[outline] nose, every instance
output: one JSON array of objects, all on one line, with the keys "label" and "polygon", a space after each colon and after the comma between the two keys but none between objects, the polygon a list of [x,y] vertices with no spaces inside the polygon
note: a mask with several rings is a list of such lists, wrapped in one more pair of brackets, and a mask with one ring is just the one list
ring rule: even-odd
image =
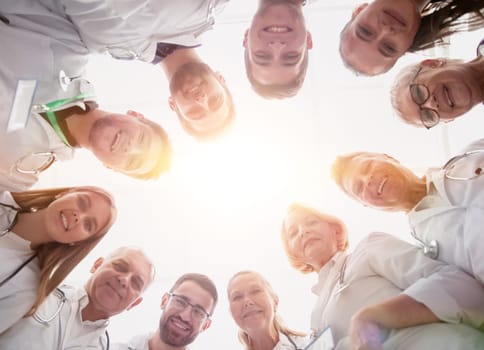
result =
[{"label": "nose", "polygon": [[439,108],[439,104],[435,95],[436,94],[431,93],[428,99],[422,105],[422,107],[426,107],[432,109],[438,110]]},{"label": "nose", "polygon": [[127,288],[129,283],[129,276],[126,274],[122,274],[117,276],[117,279],[119,283],[123,288]]},{"label": "nose", "polygon": [[277,52],[279,52],[286,46],[286,42],[284,41],[277,40],[269,42],[268,46],[273,50]]},{"label": "nose", "polygon": [[246,298],[246,300],[244,302],[244,308],[247,308],[255,304],[253,302],[250,298]]},{"label": "nose", "polygon": [[308,233],[309,231],[305,224],[301,223],[300,225],[299,223],[299,235],[301,235],[301,236]]}]

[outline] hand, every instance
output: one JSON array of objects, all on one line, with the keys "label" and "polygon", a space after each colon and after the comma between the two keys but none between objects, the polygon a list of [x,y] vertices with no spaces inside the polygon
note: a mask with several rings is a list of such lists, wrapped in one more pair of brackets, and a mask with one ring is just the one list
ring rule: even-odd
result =
[{"label": "hand", "polygon": [[387,330],[380,327],[377,323],[372,321],[365,316],[365,310],[362,310],[354,315],[351,320],[349,329],[350,347],[351,350],[382,350],[383,348],[382,344],[387,336]]}]

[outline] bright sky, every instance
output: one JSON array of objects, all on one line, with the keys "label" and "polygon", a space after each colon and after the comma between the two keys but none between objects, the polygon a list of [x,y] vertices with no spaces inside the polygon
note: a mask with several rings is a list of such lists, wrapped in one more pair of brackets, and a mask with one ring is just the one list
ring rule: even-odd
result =
[{"label": "bright sky", "polygon": [[[279,231],[287,206],[294,201],[305,203],[337,216],[345,221],[349,230],[351,247],[370,231],[384,231],[409,239],[409,231],[403,214],[388,214],[366,208],[346,197],[330,180],[328,168],[337,154],[358,150],[384,151],[421,174],[428,166],[439,165],[470,142],[482,136],[482,107],[478,106],[469,114],[450,124],[427,131],[406,125],[392,114],[389,99],[389,87],[400,67],[423,58],[418,55],[409,55],[385,76],[371,78],[356,77],[342,66],[338,53],[339,33],[356,1],[329,0],[313,2],[305,9],[307,25],[313,36],[314,47],[310,54],[309,68],[304,86],[297,97],[282,101],[264,101],[252,91],[245,77],[242,43],[243,34],[257,5],[256,0],[232,0],[218,19],[214,30],[204,34],[204,44],[199,50],[200,55],[215,69],[223,74],[233,94],[237,111],[237,122],[231,135],[212,143],[200,144],[184,134],[167,104],[168,84],[160,67],[134,62],[120,62],[105,56],[93,56],[88,73],[96,88],[101,109],[119,112],[134,109],[164,126],[172,140],[174,151],[172,170],[157,181],[141,182],[106,170],[89,152],[79,152],[75,161],[58,164],[44,174],[38,187],[90,184],[103,187],[114,193],[119,213],[117,221],[109,234],[74,272],[69,280],[82,284],[89,276],[88,271],[95,258],[106,254],[121,245],[139,245],[153,259],[157,268],[156,281],[145,294],[145,300],[133,310],[112,318],[110,332],[112,341],[125,340],[137,334],[154,331],[158,325],[161,296],[182,273],[199,272],[209,275],[216,282],[220,297],[211,328],[199,336],[189,349],[237,349],[236,326],[229,313],[226,292],[227,280],[239,270],[255,269],[266,276],[280,296],[280,313],[290,327],[303,331],[309,331],[310,313],[314,299],[309,289],[316,281],[316,275],[303,276],[290,267],[283,251]],[[468,33],[455,39],[449,53],[452,57],[469,59],[475,56],[475,47],[484,34],[482,30],[477,33]]]}]

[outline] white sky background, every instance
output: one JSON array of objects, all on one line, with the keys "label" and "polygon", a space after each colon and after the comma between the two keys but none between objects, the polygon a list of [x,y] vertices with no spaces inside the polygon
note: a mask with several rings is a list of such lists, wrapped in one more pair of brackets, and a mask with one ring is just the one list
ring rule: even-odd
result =
[{"label": "white sky background", "polygon": [[[126,340],[134,335],[155,330],[158,326],[160,297],[182,273],[201,272],[213,278],[218,287],[220,299],[210,328],[199,336],[189,349],[241,349],[236,339],[236,326],[230,315],[226,295],[227,280],[238,271],[251,268],[266,276],[280,296],[280,313],[291,328],[307,331],[314,298],[309,289],[316,280],[316,275],[301,275],[290,267],[283,251],[279,231],[287,206],[296,200],[340,217],[348,226],[352,248],[364,236],[372,231],[384,231],[409,239],[409,231],[403,214],[390,214],[366,208],[345,196],[332,182],[329,175],[330,165],[337,154],[358,150],[387,152],[422,175],[427,166],[439,165],[471,141],[482,136],[482,107],[478,106],[469,114],[450,124],[436,127],[429,131],[406,125],[393,115],[389,100],[389,89],[398,68],[423,58],[413,54],[407,55],[392,71],[380,77],[370,78],[357,77],[343,67],[338,54],[339,33],[356,2],[348,0],[328,0],[312,3],[305,8],[307,27],[313,34],[314,47],[311,51],[305,84],[297,97],[282,101],[265,101],[252,91],[245,75],[242,42],[243,35],[257,6],[257,1],[231,0],[217,21],[215,29],[204,34],[204,45],[197,50],[204,60],[224,75],[236,102],[237,122],[231,134],[213,143],[201,144],[185,135],[167,104],[168,84],[160,67],[141,63],[116,61],[106,56],[93,56],[88,69],[88,76],[96,87],[100,108],[116,112],[134,109],[164,126],[171,138],[174,150],[172,170],[155,181],[142,182],[107,170],[88,152],[80,151],[75,161],[57,164],[42,177],[38,187],[88,185],[97,185],[114,193],[118,209],[118,219],[107,236],[74,272],[69,279],[81,285],[87,279],[89,267],[98,256],[105,255],[120,245],[139,245],[153,260],[157,268],[156,281],[145,294],[145,300],[134,309],[112,318],[110,332],[112,342]],[[469,60],[474,57],[476,46],[484,34],[483,30],[454,38],[449,56]]]}]

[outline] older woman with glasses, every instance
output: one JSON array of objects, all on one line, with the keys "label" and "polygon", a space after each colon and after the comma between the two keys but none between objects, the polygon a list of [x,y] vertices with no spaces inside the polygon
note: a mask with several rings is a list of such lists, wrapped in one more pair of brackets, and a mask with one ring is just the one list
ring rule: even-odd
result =
[{"label": "older woman with glasses", "polygon": [[227,291],[231,314],[239,329],[238,337],[246,350],[281,350],[288,349],[295,350],[302,349],[308,340],[303,333],[292,330],[286,326],[278,314],[279,298],[267,280],[259,273],[252,271],[241,271],[232,276],[228,284]]},{"label": "older woman with glasses", "polygon": [[461,153],[452,159],[442,168],[429,169],[425,177],[419,177],[392,157],[382,153],[356,152],[337,157],[332,169],[333,178],[344,192],[367,206],[388,211],[403,211],[407,213],[412,235],[418,240],[426,255],[457,266],[476,278],[480,283],[484,284],[484,260],[481,255],[484,248],[483,232],[484,214],[484,170],[484,138],[472,143]]},{"label": "older woman with glasses", "polygon": [[484,335],[471,327],[480,328],[484,327],[484,305],[482,301],[483,288],[478,282],[456,267],[426,257],[414,246],[385,233],[372,233],[362,240],[351,253],[345,252],[349,244],[346,227],[340,219],[301,205],[293,204],[288,211],[282,225],[282,241],[291,266],[303,273],[317,272],[319,281],[312,291],[318,296],[311,318],[311,327],[314,332],[318,332],[330,326],[337,349],[345,348],[349,339],[352,349],[481,349],[484,344]]},{"label": "older woman with glasses", "polygon": [[116,212],[112,196],[100,188],[85,186],[81,187],[48,189],[20,192],[0,192],[0,254],[2,261],[0,272],[0,335],[24,316],[32,316],[47,297],[97,244],[107,232],[115,220]]},{"label": "older woman with glasses", "polygon": [[341,32],[340,39],[340,53],[344,63],[349,68],[359,74],[371,76],[386,72],[407,52],[416,52],[446,43],[442,39],[458,32],[475,30],[484,26],[484,2],[479,0],[374,0],[369,3],[363,3],[355,8],[350,19]]},{"label": "older woman with glasses", "polygon": [[436,125],[440,122],[449,122],[471,110],[474,106],[484,102],[484,57],[480,54],[478,57],[468,62],[452,59],[439,58],[422,60],[422,62],[408,66],[402,70],[396,78],[391,93],[392,104],[398,116],[406,122],[418,127],[424,127],[428,129]]}]

